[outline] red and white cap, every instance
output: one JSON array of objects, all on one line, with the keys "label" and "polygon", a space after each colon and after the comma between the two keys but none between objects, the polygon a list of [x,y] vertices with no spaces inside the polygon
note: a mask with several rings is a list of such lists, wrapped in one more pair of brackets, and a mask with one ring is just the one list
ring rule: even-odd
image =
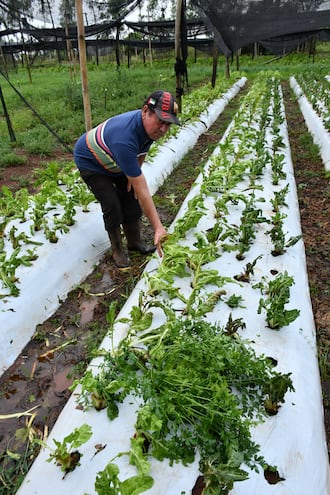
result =
[{"label": "red and white cap", "polygon": [[179,119],[177,118],[178,106],[173,96],[170,92],[158,90],[154,92],[147,98],[146,103],[150,109],[154,110],[156,114],[160,120],[165,122],[174,123],[181,126]]}]

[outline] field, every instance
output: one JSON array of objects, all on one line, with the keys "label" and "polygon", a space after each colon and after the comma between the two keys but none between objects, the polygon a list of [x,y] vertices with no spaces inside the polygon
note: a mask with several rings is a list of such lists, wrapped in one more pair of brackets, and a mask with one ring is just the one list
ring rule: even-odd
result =
[{"label": "field", "polygon": [[[107,326],[107,314],[109,299],[118,301],[117,312],[127,298],[141,274],[145,261],[138,256],[134,261],[132,270],[127,273],[120,273],[112,265],[110,257],[107,253],[94,272],[70,294],[55,314],[47,321],[39,325],[33,338],[15,364],[1,377],[4,405],[3,414],[22,411],[42,405],[31,417],[2,421],[2,445],[7,471],[2,473],[3,493],[12,493],[13,488],[10,480],[15,469],[24,473],[34,449],[32,439],[42,435],[51,428],[70,394],[67,387],[76,378],[82,375],[85,366],[89,361],[103,337]],[[328,313],[329,275],[326,261],[329,256],[328,222],[329,214],[329,184],[317,148],[313,144],[288,84],[288,75],[308,67],[287,64],[281,73],[286,115],[289,127],[289,137],[295,172],[308,269],[310,289],[318,340],[320,370],[322,379],[326,428],[329,432],[329,367],[328,358],[329,326]],[[247,87],[229,105],[217,121],[200,139],[198,143],[155,195],[155,201],[166,226],[170,224],[199,170],[225,131],[240,103]],[[21,187],[23,180],[32,192],[37,187],[31,180],[31,162],[22,159],[23,163],[5,167],[3,171],[2,184],[15,188]],[[60,151],[41,152],[44,160],[47,153],[65,159],[70,157]],[[249,77],[249,86],[254,81],[253,69],[249,63],[245,72]],[[199,75],[201,81],[205,81],[207,70],[204,66]],[[9,439],[18,428],[21,432],[15,441]],[[40,166],[40,156],[34,159],[32,167]],[[29,441],[21,443],[21,437],[30,433]],[[152,238],[147,223],[145,229],[147,237]],[[169,83],[174,84],[169,76]]]}]

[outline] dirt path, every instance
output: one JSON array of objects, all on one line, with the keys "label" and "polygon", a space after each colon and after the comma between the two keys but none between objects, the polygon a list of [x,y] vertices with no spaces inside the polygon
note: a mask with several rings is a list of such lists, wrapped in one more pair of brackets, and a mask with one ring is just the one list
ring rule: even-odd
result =
[{"label": "dirt path", "polygon": [[[0,379],[1,401],[1,414],[20,412],[35,407],[35,416],[15,418],[0,422],[0,455],[2,459],[0,495],[13,495],[37,451],[27,441],[27,435],[43,437],[52,427],[70,395],[68,388],[75,378],[80,378],[107,331],[106,316],[110,301],[117,301],[117,311],[121,308],[142,273],[146,259],[141,256],[133,256],[131,269],[125,272],[119,271],[113,264],[108,253],[92,274],[72,292],[54,315],[37,328],[35,335],[14,364]],[[306,248],[306,255],[310,281],[312,302],[320,348],[323,394],[328,445],[330,453],[330,379],[326,372],[329,368],[328,354],[330,333],[329,288],[330,275],[329,250],[329,201],[330,195],[329,180],[325,180],[322,162],[311,150],[312,141],[306,138],[304,120],[286,82],[283,88],[300,205],[302,226]],[[199,140],[197,144],[154,197],[163,223],[168,226],[172,223],[179,207],[199,172],[199,168],[207,159],[220,139],[238,106],[242,93],[226,109],[217,121]],[[145,237],[152,243],[152,232],[146,221],[144,227]],[[22,456],[18,460],[14,460],[5,455],[7,449]],[[21,434],[15,437],[17,429]]]},{"label": "dirt path", "polygon": [[330,322],[330,188],[330,177],[326,178],[324,167],[320,157],[316,155],[316,148],[310,135],[305,135],[306,127],[305,122],[294,97],[287,83],[283,87],[292,158],[294,165],[295,175],[305,248],[311,298],[318,342],[320,368],[323,396],[323,401],[327,442],[330,457]]}]

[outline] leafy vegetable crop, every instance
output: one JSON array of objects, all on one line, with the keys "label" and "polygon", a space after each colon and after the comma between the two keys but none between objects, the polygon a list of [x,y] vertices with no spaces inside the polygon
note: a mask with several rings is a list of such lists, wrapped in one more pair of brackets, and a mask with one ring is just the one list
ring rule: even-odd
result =
[{"label": "leafy vegetable crop", "polygon": [[289,276],[286,271],[283,273],[278,275],[274,280],[270,280],[265,290],[267,297],[266,299],[262,298],[260,300],[258,309],[258,313],[261,313],[262,309],[266,309],[266,318],[269,327],[273,329],[279,329],[292,323],[299,315],[300,311],[296,309],[286,310],[285,305],[290,301],[290,288],[294,283],[293,278]]},{"label": "leafy vegetable crop", "polygon": [[[283,374],[277,371],[271,358],[256,354],[251,341],[243,340],[242,335],[251,330],[237,312],[247,305],[240,294],[230,294],[233,288],[241,291],[242,285],[250,291],[262,290],[259,307],[248,307],[249,312],[259,315],[265,310],[268,327],[279,329],[295,320],[300,310],[287,310],[293,278],[285,270],[269,281],[260,275],[259,262],[275,258],[267,256],[268,225],[287,216],[282,210],[287,207],[284,199],[289,187],[281,183],[286,179],[284,143],[281,127],[283,123],[277,78],[261,75],[247,96],[217,150],[203,169],[201,183],[194,189],[195,193],[164,244],[164,255],[158,268],[145,274],[145,289],[139,293],[138,302],[131,307],[129,315],[115,321],[114,305],[110,305],[107,318],[111,331],[112,343],[111,350],[101,352],[103,360],[96,373],[89,370],[80,382],[78,401],[84,408],[106,409],[109,420],[117,419],[125,400],[133,398],[137,406],[135,428],[128,451],[118,453],[96,477],[95,489],[99,495],[128,493],[134,484],[134,493],[142,493],[152,486],[151,461],[168,459],[171,465],[179,462],[189,466],[197,457],[204,484],[203,495],[226,495],[236,481],[248,478],[248,470],[269,467],[251,433],[253,427],[279,411],[288,391],[295,391],[290,372]],[[124,456],[136,470],[136,475],[123,481],[115,459]],[[263,196],[263,173],[274,190],[274,200],[267,202]],[[219,261],[225,255],[233,269],[231,275],[223,275]],[[285,249],[294,244],[292,238],[285,242],[285,236],[272,233],[273,241],[281,240]],[[116,324],[125,326],[125,336],[115,345]],[[263,252],[255,253],[257,238],[262,238]],[[241,263],[253,247],[254,259]],[[257,323],[266,326],[260,315]],[[234,308],[225,321],[228,308]]]},{"label": "leafy vegetable crop", "polygon": [[[88,212],[88,206],[95,198],[80,178],[77,170],[73,163],[69,163],[63,166],[55,162],[50,162],[45,170],[41,171],[37,181],[40,190],[34,195],[30,195],[24,188],[14,195],[8,188],[4,187],[0,199],[0,209],[1,213],[0,222],[0,235],[1,247],[4,252],[0,259],[0,280],[3,290],[0,294],[0,298],[11,296],[17,297],[20,293],[19,278],[16,274],[17,268],[21,265],[31,264],[38,256],[35,252],[33,257],[18,256],[18,251],[24,251],[28,245],[34,243],[33,236],[38,232],[42,233],[45,240],[51,243],[58,243],[61,234],[66,234],[75,223],[76,210],[79,206],[84,212]],[[211,83],[197,88],[183,99],[184,104],[181,121],[197,121],[201,113],[205,110],[205,102],[209,103],[225,94],[239,77],[239,73],[229,79],[219,79],[215,87],[211,89]],[[156,155],[160,145],[171,136],[175,136],[179,130],[178,126],[173,126],[163,139],[154,144],[148,155],[149,162]],[[12,257],[11,252],[18,240],[8,233],[12,228],[11,222],[19,225],[20,247]],[[31,236],[26,234],[26,224]],[[24,232],[24,237],[20,235]]]},{"label": "leafy vegetable crop", "polygon": [[48,459],[48,463],[53,461],[62,468],[60,469],[65,473],[64,476],[75,469],[80,463],[81,453],[77,450],[72,450],[78,448],[89,440],[92,435],[92,431],[90,425],[85,424],[80,427],[75,429],[68,435],[61,442],[55,439],[53,440],[55,444],[56,448],[51,450],[51,453]]},{"label": "leafy vegetable crop", "polygon": [[[139,452],[140,462],[133,462],[144,483],[146,474],[141,467],[152,457],[161,461],[166,458],[172,463],[181,461],[185,464],[192,463],[198,450],[200,457],[200,469],[203,474],[205,483],[205,494],[225,493],[232,488],[234,481],[246,479],[247,474],[240,466],[244,462],[255,470],[266,462],[258,453],[259,449],[251,438],[250,427],[266,416],[265,404],[272,399],[278,407],[288,389],[294,390],[289,376],[285,377],[275,371],[269,359],[263,356],[257,357],[252,349],[239,338],[228,335],[225,330],[198,319],[173,318],[161,327],[143,332],[140,337],[129,335],[122,340],[116,352],[107,355],[101,373],[92,379],[94,391],[104,386],[106,397],[104,406],[113,411],[128,395],[135,395],[141,404],[137,412],[136,434],[132,441],[132,450],[138,440],[142,446]],[[115,487],[118,472],[107,466],[106,471],[107,487]],[[90,395],[91,374],[86,388],[86,380],[82,380],[82,397]],[[108,492],[98,489],[100,495]],[[99,487],[100,478],[94,486]],[[133,454],[129,452],[131,462]],[[123,493],[118,491],[108,493]]]}]

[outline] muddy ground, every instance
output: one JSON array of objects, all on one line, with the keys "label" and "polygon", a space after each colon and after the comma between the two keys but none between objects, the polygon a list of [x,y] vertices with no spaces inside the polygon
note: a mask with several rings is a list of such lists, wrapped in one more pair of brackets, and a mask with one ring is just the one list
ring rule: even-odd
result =
[{"label": "muddy ground", "polygon": [[[0,495],[13,495],[38,450],[28,441],[35,437],[42,438],[47,435],[70,396],[68,385],[81,376],[107,331],[106,315],[110,302],[116,300],[118,313],[142,273],[146,260],[142,255],[131,255],[132,265],[129,270],[121,271],[113,265],[110,250],[91,275],[72,291],[54,315],[37,328],[33,338],[15,362],[0,379],[1,401],[1,414],[10,414],[34,408],[32,416],[0,420]],[[330,373],[329,352],[330,338],[330,260],[330,184],[324,173],[324,167],[307,132],[303,117],[287,83],[283,80],[283,87],[291,148],[294,165],[306,253],[312,303],[317,333],[324,403],[325,423],[328,448],[330,453]],[[170,225],[198,172],[219,141],[238,106],[242,93],[226,109],[217,121],[199,140],[197,144],[154,197],[161,218],[165,226]],[[13,189],[19,187],[23,177],[32,181],[36,161],[30,161],[28,166],[6,169],[0,173],[0,186],[5,184]],[[144,219],[143,228],[145,238],[152,243],[152,230]],[[15,459],[8,456],[8,452],[21,455]]]}]

